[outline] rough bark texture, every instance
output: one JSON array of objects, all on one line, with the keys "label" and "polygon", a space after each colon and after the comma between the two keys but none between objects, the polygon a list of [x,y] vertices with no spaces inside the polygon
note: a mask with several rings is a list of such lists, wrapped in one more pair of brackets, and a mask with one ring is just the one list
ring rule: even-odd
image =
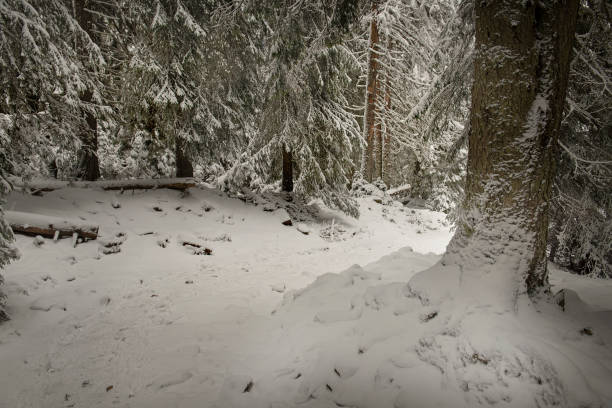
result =
[{"label": "rough bark texture", "polygon": [[547,285],[546,248],[548,225],[548,207],[554,170],[554,158],[567,84],[569,65],[579,0],[557,1],[525,2],[521,0],[478,1],[475,6],[476,41],[466,193],[464,218],[448,249],[447,258],[453,254],[460,255],[462,264],[493,264],[504,258],[516,273],[517,293],[527,292],[533,295]]},{"label": "rough bark texture", "polygon": [[293,192],[293,167],[292,152],[286,148],[283,148],[282,157],[282,191],[289,192]]},{"label": "rough bark texture", "polygon": [[[100,176],[99,160],[97,154],[98,143],[97,136],[97,119],[90,107],[81,109],[84,122],[79,137],[82,143],[81,150],[79,154],[78,173],[77,175],[84,180],[91,181],[97,180]],[[74,8],[75,17],[81,28],[88,34],[90,38],[93,38],[93,26],[92,15],[87,8],[89,4],[88,0],[75,0],[73,4]],[[89,89],[85,89],[80,96],[83,106],[91,106],[93,99],[93,92]],[[85,55],[84,44],[78,44],[78,48],[83,55]]]},{"label": "rough bark texture", "polygon": [[176,169],[176,177],[193,177],[193,167],[189,159],[186,155],[184,149],[184,141],[178,137],[176,138],[175,147]]},{"label": "rough bark texture", "polygon": [[366,94],[364,117],[364,129],[366,145],[364,149],[362,160],[362,175],[367,181],[372,182],[375,170],[374,145],[376,134],[375,122],[376,120],[377,87],[378,65],[378,59],[377,50],[379,41],[379,37],[377,21],[377,6],[376,1],[372,1],[372,19],[370,25],[370,32]]}]

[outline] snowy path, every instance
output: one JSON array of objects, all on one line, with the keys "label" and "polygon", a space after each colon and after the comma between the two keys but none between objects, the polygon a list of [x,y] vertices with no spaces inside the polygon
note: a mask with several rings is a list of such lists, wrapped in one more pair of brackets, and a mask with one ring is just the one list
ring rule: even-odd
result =
[{"label": "snowy path", "polygon": [[[317,235],[324,224],[311,224],[312,233],[306,236],[293,227],[282,226],[276,213],[263,212],[262,208],[224,197],[214,190],[196,190],[182,199],[179,192],[163,190],[122,194],[67,188],[40,197],[12,194],[7,209],[98,222],[102,238],[73,248],[69,239],[35,246],[31,237],[17,237],[22,259],[5,270],[12,320],[0,327],[1,394],[0,407],[210,407],[234,379],[241,384],[241,376],[255,375],[253,362],[274,358],[266,341],[270,314],[283,298],[282,292],[302,288],[325,272],[339,272],[354,264],[365,265],[408,244],[420,253],[443,251],[450,236],[441,214],[395,207],[383,207],[368,198],[362,200],[362,219],[352,222],[338,215],[337,222],[347,230],[342,241],[328,242]],[[100,256],[100,244],[112,239],[119,231],[126,234],[119,253]],[[195,255],[180,243],[180,238],[198,240],[213,250],[213,256]],[[437,256],[424,257],[423,269],[436,260]],[[157,243],[167,238],[169,242],[164,249]]]}]

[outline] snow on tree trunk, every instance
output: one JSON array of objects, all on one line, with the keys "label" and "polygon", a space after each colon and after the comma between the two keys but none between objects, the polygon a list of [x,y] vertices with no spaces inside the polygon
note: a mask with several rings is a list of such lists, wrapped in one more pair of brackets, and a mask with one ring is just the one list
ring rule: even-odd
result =
[{"label": "snow on tree trunk", "polygon": [[375,122],[376,118],[377,88],[378,62],[378,56],[377,51],[378,47],[379,37],[377,22],[377,4],[374,0],[372,3],[372,16],[370,24],[370,31],[368,57],[368,66],[364,115],[364,139],[366,143],[363,153],[361,167],[361,172],[363,176],[367,181],[372,182],[373,180],[375,169],[374,146],[376,134]]},{"label": "snow on tree trunk", "polygon": [[285,147],[282,153],[282,191],[289,192],[293,192],[293,165],[292,152]]},{"label": "snow on tree trunk", "polygon": [[462,215],[457,232],[450,244],[442,263],[459,265],[461,272],[459,280],[464,287],[490,276],[498,276],[499,290],[515,300],[518,295],[526,292],[533,295],[547,286],[546,251],[549,203],[554,171],[554,152],[558,136],[567,84],[569,65],[577,13],[578,0],[561,2],[526,3],[522,1],[478,2],[475,7],[476,42],[466,192]]},{"label": "snow on tree trunk", "polygon": [[193,167],[188,157],[186,156],[184,148],[184,142],[181,138],[177,137],[175,144],[176,170],[176,177],[180,178],[183,177],[193,177]]}]

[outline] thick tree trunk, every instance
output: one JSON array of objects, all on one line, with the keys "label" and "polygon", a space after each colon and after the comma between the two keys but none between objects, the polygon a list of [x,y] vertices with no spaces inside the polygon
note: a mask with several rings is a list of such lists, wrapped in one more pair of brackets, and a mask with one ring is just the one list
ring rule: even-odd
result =
[{"label": "thick tree trunk", "polygon": [[[97,137],[97,119],[93,111],[89,107],[81,109],[84,124],[79,136],[82,144],[79,156],[78,170],[77,175],[84,180],[91,181],[97,180],[100,176],[99,160],[97,153],[98,142]],[[92,14],[86,9],[90,6],[88,0],[74,0],[73,4],[74,8],[73,12],[80,27],[87,33],[90,38],[93,38],[93,27]],[[93,91],[86,89],[79,95],[83,106],[91,106],[93,101]],[[77,47],[80,53],[85,57],[85,49],[86,45],[79,41]]]},{"label": "thick tree trunk", "polygon": [[292,152],[286,148],[283,148],[282,157],[282,191],[289,192],[293,192],[293,167]]},{"label": "thick tree trunk", "polygon": [[368,58],[368,70],[366,88],[365,106],[364,115],[364,138],[366,143],[362,158],[361,170],[363,177],[368,181],[372,183],[375,169],[374,146],[376,129],[375,129],[377,94],[378,58],[378,50],[379,36],[377,22],[377,8],[376,1],[372,1],[372,19],[370,25],[370,32]]},{"label": "thick tree trunk", "polygon": [[476,36],[469,149],[464,217],[448,249],[444,262],[453,260],[464,268],[476,271],[489,270],[493,273],[515,274],[507,279],[515,285],[514,296],[526,292],[533,295],[547,286],[546,249],[548,226],[548,210],[554,171],[554,157],[567,85],[569,65],[579,0],[554,1],[526,2],[519,0],[477,2],[475,6]]},{"label": "thick tree trunk", "polygon": [[176,177],[193,177],[193,167],[189,159],[186,155],[184,149],[184,141],[179,137],[177,137],[175,143],[175,149],[176,171]]}]

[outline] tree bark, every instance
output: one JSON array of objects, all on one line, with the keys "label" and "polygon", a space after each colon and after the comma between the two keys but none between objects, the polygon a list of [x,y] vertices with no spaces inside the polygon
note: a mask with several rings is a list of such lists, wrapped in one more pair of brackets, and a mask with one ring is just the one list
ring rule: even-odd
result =
[{"label": "tree bark", "polygon": [[528,2],[520,0],[476,2],[475,7],[476,39],[466,189],[463,218],[445,256],[445,263],[457,256],[456,263],[477,270],[488,268],[516,274],[509,280],[516,284],[515,295],[522,293],[536,294],[547,287],[546,248],[548,228],[548,213],[554,170],[554,159],[568,79],[569,65],[578,8],[578,0]]},{"label": "tree bark", "polygon": [[287,192],[293,192],[293,167],[292,152],[286,148],[283,148],[282,157],[282,191]]},{"label": "tree bark", "polygon": [[374,0],[372,3],[372,19],[370,23],[370,32],[368,58],[368,70],[366,88],[366,92],[364,116],[364,139],[366,143],[362,158],[361,170],[363,177],[368,181],[372,183],[375,169],[374,147],[375,135],[376,131],[375,126],[376,114],[377,92],[378,60],[378,50],[379,37],[377,21],[377,4]]},{"label": "tree bark", "polygon": [[[380,106],[375,106],[374,120],[375,122],[375,134],[373,151],[374,157],[374,179],[382,179],[383,175],[383,117],[384,113]],[[377,80],[375,85],[376,93],[376,98],[377,104],[380,104],[384,97],[382,87],[382,80],[380,73],[377,76]]]},{"label": "tree bark", "polygon": [[[384,136],[382,142],[381,170],[382,172],[381,176],[387,187],[391,187],[391,171],[392,167],[391,158],[391,134],[388,121],[388,115],[390,115],[392,105],[391,92],[391,83],[390,74],[387,73],[385,81],[385,92],[384,96],[385,104],[385,118],[380,120],[384,123],[383,132],[384,130]],[[393,43],[389,38],[387,49],[389,53],[391,52]]]},{"label": "tree bark", "polygon": [[[81,103],[81,112],[84,122],[79,137],[82,144],[79,154],[78,172],[77,174],[81,179],[89,181],[97,180],[100,176],[99,160],[97,153],[98,142],[97,137],[97,119],[91,107],[93,100],[93,92],[89,89],[85,89],[80,95]],[[91,38],[93,38],[93,24],[91,12],[87,11],[87,7],[90,6],[88,0],[75,0],[73,4],[74,8],[73,12],[79,25],[87,34]],[[85,44],[81,41],[78,41],[77,48],[84,58],[86,58]]]},{"label": "tree bark", "polygon": [[184,149],[184,141],[180,137],[176,137],[175,146],[176,172],[176,177],[193,177],[193,167],[189,159],[186,155]]},{"label": "tree bark", "polygon": [[[82,109],[82,113],[85,121],[85,126],[83,127],[79,137],[82,143],[80,152],[79,167],[79,171],[78,176],[82,179],[88,181],[94,181],[100,178],[100,174],[99,159],[97,153],[98,144],[97,133],[97,120],[94,114],[89,109]],[[81,101],[90,104],[92,101],[92,93],[86,90],[81,96]]]}]

